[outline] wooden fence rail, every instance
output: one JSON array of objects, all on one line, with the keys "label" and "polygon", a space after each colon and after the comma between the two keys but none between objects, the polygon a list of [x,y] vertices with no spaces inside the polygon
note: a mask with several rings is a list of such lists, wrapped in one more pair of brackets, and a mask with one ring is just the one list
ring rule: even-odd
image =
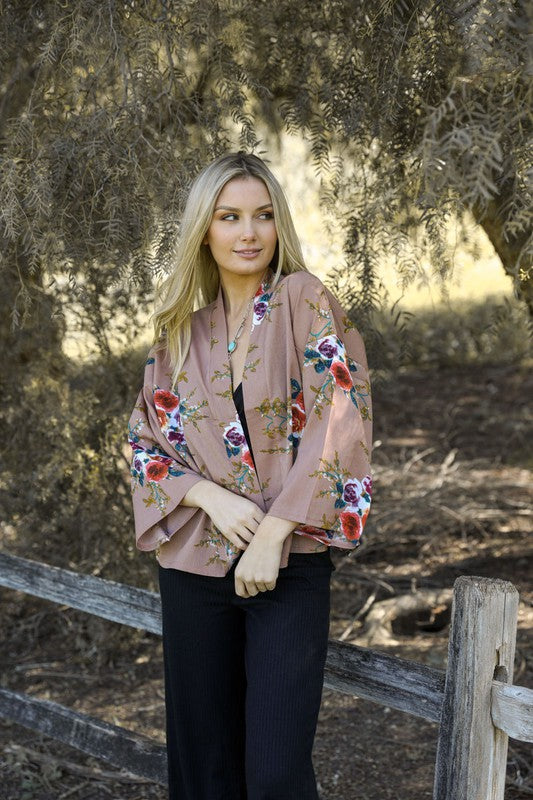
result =
[{"label": "wooden fence rail", "polygon": [[[524,741],[533,742],[533,690],[512,685],[518,602],[518,593],[512,583],[465,575],[455,581],[447,671],[437,669],[362,647],[329,640],[324,686],[372,701],[440,724],[433,796],[434,800],[503,800],[508,736]],[[64,707],[58,704],[4,688],[0,689],[0,716],[36,730],[139,776],[166,784],[166,756],[164,746],[139,734]],[[161,614],[159,594],[0,552],[0,585],[114,621],[161,635]]]}]

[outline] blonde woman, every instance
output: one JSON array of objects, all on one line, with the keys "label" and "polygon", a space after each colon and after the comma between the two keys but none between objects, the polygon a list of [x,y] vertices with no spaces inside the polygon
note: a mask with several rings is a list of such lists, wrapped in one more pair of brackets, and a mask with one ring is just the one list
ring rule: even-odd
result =
[{"label": "blonde woman", "polygon": [[360,334],[331,292],[306,267],[287,203],[278,181],[260,157],[240,152],[222,155],[203,168],[192,184],[183,215],[174,269],[162,286],[154,322],[154,341],[146,361],[143,384],[129,422],[133,503],[137,549],[156,552],[162,608],[169,793],[170,800],[314,800],[318,797],[311,755],[321,698],[329,625],[331,546],[349,551],[359,545],[371,503],[371,398],[364,344]]}]

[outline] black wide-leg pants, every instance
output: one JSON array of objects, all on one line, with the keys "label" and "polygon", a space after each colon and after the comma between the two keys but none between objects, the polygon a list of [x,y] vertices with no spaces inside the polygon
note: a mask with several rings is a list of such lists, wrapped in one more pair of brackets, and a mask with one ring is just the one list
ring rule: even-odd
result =
[{"label": "black wide-leg pants", "polygon": [[288,567],[280,569],[276,588],[245,599],[235,594],[234,573],[237,561],[224,578],[204,576],[159,566],[159,582],[162,601],[169,800],[319,800],[311,755],[320,705],[329,629],[331,558],[329,549],[318,553],[290,553]]}]

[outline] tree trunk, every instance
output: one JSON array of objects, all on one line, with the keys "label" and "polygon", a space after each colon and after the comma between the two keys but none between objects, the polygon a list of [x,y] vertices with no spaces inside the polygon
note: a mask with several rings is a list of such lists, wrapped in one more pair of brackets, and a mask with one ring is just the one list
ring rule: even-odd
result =
[{"label": "tree trunk", "polygon": [[[533,282],[531,273],[532,265],[531,257],[523,251],[528,237],[527,233],[523,232],[516,236],[511,236],[506,240],[503,235],[502,214],[501,210],[507,198],[501,197],[489,202],[485,212],[478,205],[472,209],[475,220],[482,226],[501,260],[505,272],[512,278],[517,296],[526,303],[531,317],[533,317]],[[518,267],[525,276],[521,278],[518,274]]]}]

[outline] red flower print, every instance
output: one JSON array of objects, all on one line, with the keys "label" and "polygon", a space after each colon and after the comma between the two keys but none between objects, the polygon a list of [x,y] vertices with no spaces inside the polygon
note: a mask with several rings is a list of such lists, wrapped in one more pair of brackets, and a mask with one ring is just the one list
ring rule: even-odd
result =
[{"label": "red flower print", "polygon": [[168,475],[168,466],[164,463],[156,461],[150,461],[146,467],[146,476],[148,480],[155,481],[160,481]]},{"label": "red flower print", "polygon": [[170,412],[176,408],[179,404],[179,398],[171,392],[163,390],[157,390],[154,394],[154,400],[155,404],[166,411]]},{"label": "red flower print", "polygon": [[334,377],[336,383],[344,390],[349,391],[352,387],[352,382],[348,368],[343,362],[336,361],[331,364],[330,369]]},{"label": "red flower print", "polygon": [[150,457],[152,461],[155,461],[160,462],[167,465],[171,465],[172,461],[172,458],[168,456],[159,454],[155,454],[157,455],[151,455]]},{"label": "red flower print", "polygon": [[312,534],[323,536],[324,534],[324,530],[318,527],[310,525],[304,524],[298,526],[298,529],[302,531],[307,533]]},{"label": "red flower print", "polygon": [[165,411],[157,407],[156,411],[160,426],[163,427],[167,424],[167,419]]},{"label": "red flower print", "polygon": [[241,460],[243,464],[246,464],[249,468],[253,470],[254,468],[253,461],[249,450],[244,448],[243,449],[242,456]]},{"label": "red flower print", "polygon": [[306,423],[306,415],[304,410],[300,406],[293,403],[292,408],[292,431],[297,433],[301,432],[304,428]]},{"label": "red flower print", "polygon": [[358,514],[349,511],[345,511],[340,513],[341,527],[342,532],[348,540],[356,540],[360,538],[362,531],[362,521]]}]

